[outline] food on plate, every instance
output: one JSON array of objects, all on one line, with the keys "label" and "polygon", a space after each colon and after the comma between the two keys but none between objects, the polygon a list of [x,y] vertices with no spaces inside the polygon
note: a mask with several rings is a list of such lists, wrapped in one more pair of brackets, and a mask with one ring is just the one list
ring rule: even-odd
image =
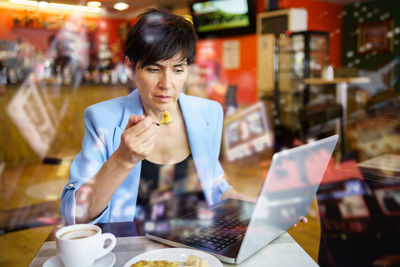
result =
[{"label": "food on plate", "polygon": [[161,260],[159,261],[148,261],[146,260],[140,261],[130,266],[133,267],[209,267],[208,262],[200,257],[198,257],[194,255],[190,255],[186,261],[187,262],[174,262]]},{"label": "food on plate", "polygon": [[165,111],[163,115],[163,117],[159,123],[159,124],[163,125],[167,125],[171,123],[172,123],[171,117],[170,116],[168,112],[169,111]]},{"label": "food on plate", "polygon": [[163,261],[140,261],[136,263],[130,266],[133,267],[179,267],[183,265],[177,265],[179,264],[175,262]]},{"label": "food on plate", "polygon": [[190,255],[187,260],[185,266],[202,267],[207,267],[209,266],[206,260],[205,260],[200,257],[198,257],[194,255]]}]

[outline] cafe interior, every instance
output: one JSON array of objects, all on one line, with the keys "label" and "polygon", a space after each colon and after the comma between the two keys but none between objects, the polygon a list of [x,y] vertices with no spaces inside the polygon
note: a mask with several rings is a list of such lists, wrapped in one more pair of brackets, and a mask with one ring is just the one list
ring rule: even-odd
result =
[{"label": "cafe interior", "polygon": [[[0,0],[0,248],[0,266],[28,266],[55,227],[64,223],[59,211],[62,190],[68,184],[70,164],[80,150],[84,133],[83,112],[91,104],[130,94],[136,87],[124,62],[124,42],[129,29],[138,21],[137,16],[149,8],[163,8],[192,21],[198,36],[195,56],[184,90],[186,94],[218,101],[224,112],[220,161],[228,181],[238,192],[251,197],[258,196],[275,153],[337,134],[339,138],[307,216],[309,223],[301,223],[287,231],[317,264],[323,266],[400,266],[400,0],[229,0],[209,1],[173,0],[95,1],[55,0],[48,1]],[[135,215],[142,234],[159,219],[180,216],[182,204],[202,205],[202,190],[198,182],[188,180],[182,185],[188,193],[173,204],[168,198],[172,183],[168,177],[160,177],[157,188],[149,195],[140,196],[149,206],[138,206]]]}]

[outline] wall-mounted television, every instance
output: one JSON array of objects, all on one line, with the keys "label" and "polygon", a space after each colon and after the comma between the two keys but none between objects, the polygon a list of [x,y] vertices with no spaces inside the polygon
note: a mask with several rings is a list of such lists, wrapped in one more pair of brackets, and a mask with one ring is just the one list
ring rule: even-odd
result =
[{"label": "wall-mounted television", "polygon": [[255,33],[255,15],[254,0],[201,0],[190,3],[190,7],[194,25],[199,38],[203,38],[224,37],[242,35]]}]

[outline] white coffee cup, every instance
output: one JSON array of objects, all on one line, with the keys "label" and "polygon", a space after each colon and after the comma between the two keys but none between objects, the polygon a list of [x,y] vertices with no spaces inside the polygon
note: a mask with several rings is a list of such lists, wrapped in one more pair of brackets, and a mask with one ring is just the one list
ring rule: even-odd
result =
[{"label": "white coffee cup", "polygon": [[[57,231],[55,235],[56,237],[57,254],[66,267],[75,267],[92,266],[95,260],[109,253],[116,246],[116,237],[110,233],[102,233],[101,228],[95,225],[87,224],[76,224],[74,225],[66,226]],[[111,242],[105,247],[107,239]]]}]

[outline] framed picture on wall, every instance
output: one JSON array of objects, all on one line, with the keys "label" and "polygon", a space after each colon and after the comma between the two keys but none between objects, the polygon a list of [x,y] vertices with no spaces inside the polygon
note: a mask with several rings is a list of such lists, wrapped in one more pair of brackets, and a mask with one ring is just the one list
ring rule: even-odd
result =
[{"label": "framed picture on wall", "polygon": [[393,27],[394,23],[392,19],[383,21],[370,22],[359,24],[358,29],[357,52],[360,54],[383,53],[389,53],[393,51]]}]

